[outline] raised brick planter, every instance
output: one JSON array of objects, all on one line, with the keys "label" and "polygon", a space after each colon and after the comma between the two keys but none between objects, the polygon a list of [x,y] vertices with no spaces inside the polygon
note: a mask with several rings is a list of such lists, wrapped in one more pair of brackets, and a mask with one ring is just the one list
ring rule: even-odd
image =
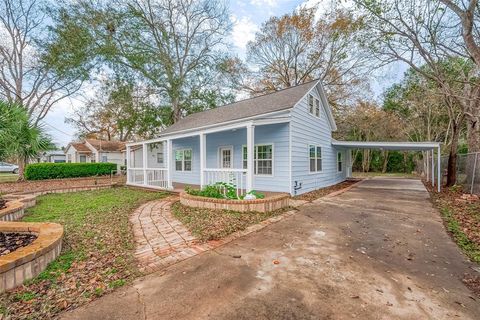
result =
[{"label": "raised brick planter", "polygon": [[190,195],[186,193],[180,193],[180,200],[181,204],[192,207],[203,208],[218,210],[229,210],[241,212],[255,211],[258,212],[269,212],[284,208],[289,206],[289,200],[290,196],[287,194],[282,194],[269,197],[263,199],[247,200],[240,200],[220,199],[203,197]]},{"label": "raised brick planter", "polygon": [[63,227],[55,223],[36,223],[14,222],[0,222],[0,232],[14,232],[35,233],[37,237],[30,245],[20,248],[6,255],[0,257],[0,293],[21,285],[25,281],[33,278],[45,269],[48,264],[58,257],[61,251],[63,232]]},{"label": "raised brick planter", "polygon": [[6,204],[6,208],[2,209],[0,209],[0,221],[13,221],[18,220],[22,218],[24,214],[24,210],[25,206],[22,202],[17,200],[16,201],[12,201],[8,200]]}]

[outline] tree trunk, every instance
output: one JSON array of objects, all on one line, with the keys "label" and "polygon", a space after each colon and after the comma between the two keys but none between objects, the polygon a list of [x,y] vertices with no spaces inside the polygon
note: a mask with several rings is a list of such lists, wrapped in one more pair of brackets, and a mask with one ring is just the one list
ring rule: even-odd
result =
[{"label": "tree trunk", "polygon": [[18,163],[19,168],[18,169],[18,176],[19,174],[17,181],[25,181],[25,177],[24,174],[26,163],[26,159],[20,157]]},{"label": "tree trunk", "polygon": [[458,125],[454,124],[452,126],[452,138],[450,146],[448,162],[447,169],[447,179],[446,186],[449,187],[455,185],[456,181],[456,170],[457,156],[458,142],[460,133],[460,129]]},{"label": "tree trunk", "polygon": [[172,99],[173,115],[173,121],[174,123],[178,122],[181,118],[182,114],[181,115],[181,110],[179,100],[178,98],[174,98]]},{"label": "tree trunk", "polygon": [[383,162],[382,173],[386,173],[387,169],[389,153],[390,152],[386,150],[382,152],[383,154]]},{"label": "tree trunk", "polygon": [[480,121],[475,117],[469,117],[467,120],[467,136],[468,152],[471,153],[476,152],[480,152]]}]

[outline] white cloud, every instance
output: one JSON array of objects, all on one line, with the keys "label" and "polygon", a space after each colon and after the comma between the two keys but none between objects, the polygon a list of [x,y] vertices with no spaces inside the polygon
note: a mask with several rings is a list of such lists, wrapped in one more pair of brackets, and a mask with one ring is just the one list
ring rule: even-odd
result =
[{"label": "white cloud", "polygon": [[243,50],[245,49],[248,42],[255,39],[255,34],[259,29],[258,25],[253,22],[249,17],[245,17],[237,18],[236,16],[232,15],[231,19],[233,23],[232,37],[233,43],[235,46]]},{"label": "white cloud", "polygon": [[263,7],[267,6],[270,7],[274,7],[278,6],[278,5],[280,1],[278,0],[251,0],[250,3],[251,5],[259,7]]}]

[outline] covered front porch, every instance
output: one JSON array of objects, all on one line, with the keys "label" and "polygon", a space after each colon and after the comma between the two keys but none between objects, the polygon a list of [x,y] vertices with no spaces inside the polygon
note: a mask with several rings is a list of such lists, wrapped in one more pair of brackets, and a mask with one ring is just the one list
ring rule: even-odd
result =
[{"label": "covered front porch", "polygon": [[202,187],[220,182],[234,184],[238,197],[253,190],[276,192],[290,192],[288,167],[289,155],[289,118],[280,117],[275,119],[250,121],[228,126],[187,133],[166,135],[157,139],[127,144],[126,148],[127,160],[127,184],[155,189],[174,190],[182,189],[186,186]]}]

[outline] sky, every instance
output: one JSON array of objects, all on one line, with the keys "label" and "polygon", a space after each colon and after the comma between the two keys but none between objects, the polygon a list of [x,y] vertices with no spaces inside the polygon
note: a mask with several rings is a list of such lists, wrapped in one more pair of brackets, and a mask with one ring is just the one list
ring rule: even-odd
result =
[{"label": "sky", "polygon": [[[230,17],[233,24],[231,39],[233,46],[233,53],[237,55],[241,58],[245,57],[246,46],[249,41],[253,40],[262,23],[272,16],[279,16],[290,12],[302,5],[310,6],[317,5],[321,8],[328,5],[332,0],[310,0],[306,1],[292,0],[229,0],[230,13]],[[58,103],[49,113],[44,120],[43,124],[46,130],[51,136],[58,147],[65,146],[71,141],[75,139],[75,128],[69,124],[65,123],[65,118],[71,115],[74,110],[82,107],[85,97],[78,96],[66,99]],[[379,83],[386,84],[385,79],[377,80],[373,82],[373,90],[379,92],[381,89]],[[87,85],[85,91],[87,96],[93,94],[93,89]],[[387,84],[399,79],[388,79]],[[404,72],[398,72],[399,77]]]}]

